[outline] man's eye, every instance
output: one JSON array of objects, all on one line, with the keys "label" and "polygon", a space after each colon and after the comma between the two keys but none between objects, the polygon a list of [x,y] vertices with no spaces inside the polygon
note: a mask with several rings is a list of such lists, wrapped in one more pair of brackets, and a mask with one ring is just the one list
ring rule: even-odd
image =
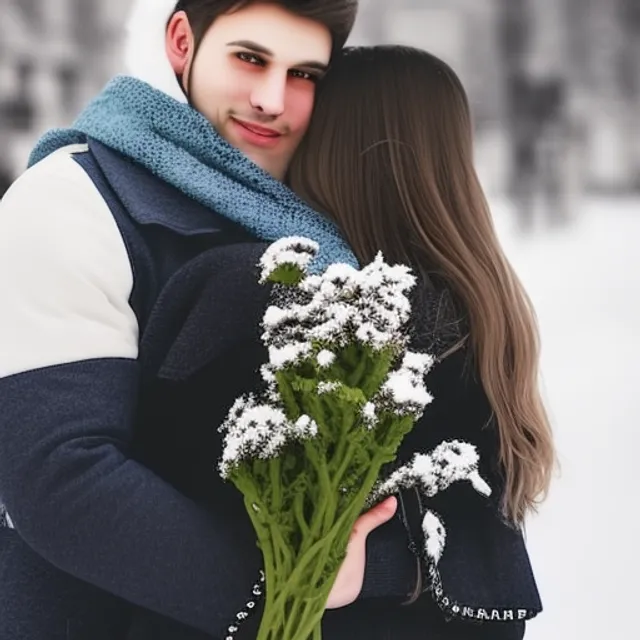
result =
[{"label": "man's eye", "polygon": [[311,73],[299,70],[291,70],[290,73],[292,77],[298,78],[309,81],[314,82],[318,82],[318,77]]},{"label": "man's eye", "polygon": [[235,55],[242,61],[250,64],[257,65],[263,65],[264,61],[258,56],[254,54],[246,52],[239,52]]}]

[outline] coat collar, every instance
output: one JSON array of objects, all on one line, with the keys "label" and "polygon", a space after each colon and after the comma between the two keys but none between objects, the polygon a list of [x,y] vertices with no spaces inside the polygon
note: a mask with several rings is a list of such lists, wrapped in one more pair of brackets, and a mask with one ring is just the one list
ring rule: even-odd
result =
[{"label": "coat collar", "polygon": [[118,152],[92,139],[88,140],[89,149],[110,185],[133,219],[140,224],[154,224],[162,226],[182,235],[195,235],[230,231],[248,239],[254,238],[239,225],[209,209],[154,175],[145,168]]}]

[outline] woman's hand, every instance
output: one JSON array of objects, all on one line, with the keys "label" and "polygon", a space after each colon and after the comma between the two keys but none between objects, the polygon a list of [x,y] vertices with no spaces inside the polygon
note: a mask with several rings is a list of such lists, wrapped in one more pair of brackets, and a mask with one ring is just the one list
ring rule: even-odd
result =
[{"label": "woman's hand", "polygon": [[353,528],[348,546],[346,555],[333,586],[326,605],[327,610],[347,606],[356,600],[362,589],[364,578],[366,562],[366,543],[368,535],[375,529],[390,520],[395,514],[397,507],[397,499],[393,496],[388,498],[359,517]]}]

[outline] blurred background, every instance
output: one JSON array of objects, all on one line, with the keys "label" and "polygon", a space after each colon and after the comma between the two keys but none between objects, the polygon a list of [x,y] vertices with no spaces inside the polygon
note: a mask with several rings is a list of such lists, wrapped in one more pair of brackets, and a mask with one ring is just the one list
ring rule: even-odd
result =
[{"label": "blurred background", "polygon": [[[543,344],[542,373],[545,395],[553,421],[562,468],[548,500],[527,527],[528,541],[546,612],[530,624],[527,640],[639,639],[635,614],[640,592],[640,521],[635,514],[640,420],[639,376],[640,346],[640,256],[640,0],[361,0],[361,11],[350,44],[403,43],[427,49],[451,64],[467,88],[475,117],[477,166],[505,249],[527,287],[538,312]],[[123,70],[121,51],[131,0],[0,0],[0,196],[23,169],[31,146],[46,129],[67,124],[112,75]]]}]

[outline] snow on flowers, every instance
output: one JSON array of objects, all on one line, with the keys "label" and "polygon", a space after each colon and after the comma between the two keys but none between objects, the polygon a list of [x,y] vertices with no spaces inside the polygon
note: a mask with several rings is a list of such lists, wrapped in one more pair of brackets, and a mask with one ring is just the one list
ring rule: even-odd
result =
[{"label": "snow on flowers", "polygon": [[[319,250],[316,244],[308,239],[296,237],[281,240],[269,246],[260,263],[262,283],[273,283],[274,301],[264,314],[262,339],[268,350],[268,360],[261,369],[264,388],[236,400],[220,430],[225,437],[219,472],[241,491],[263,555],[266,587],[264,612],[257,640],[304,640],[321,638],[321,620],[330,590],[341,565],[354,522],[375,496],[374,485],[380,494],[390,488],[429,477],[425,492],[440,490],[453,481],[472,478],[481,487],[481,479],[473,474],[474,464],[462,442],[440,452],[441,461],[426,473],[426,460],[416,458],[413,473],[409,468],[380,485],[379,475],[384,465],[394,460],[401,442],[433,399],[425,386],[425,377],[435,362],[431,355],[409,351],[408,325],[412,313],[408,293],[417,282],[407,266],[386,264],[381,254],[360,270],[344,264],[332,264],[320,275],[308,275],[307,268]],[[432,535],[431,547],[438,544]]]}]

